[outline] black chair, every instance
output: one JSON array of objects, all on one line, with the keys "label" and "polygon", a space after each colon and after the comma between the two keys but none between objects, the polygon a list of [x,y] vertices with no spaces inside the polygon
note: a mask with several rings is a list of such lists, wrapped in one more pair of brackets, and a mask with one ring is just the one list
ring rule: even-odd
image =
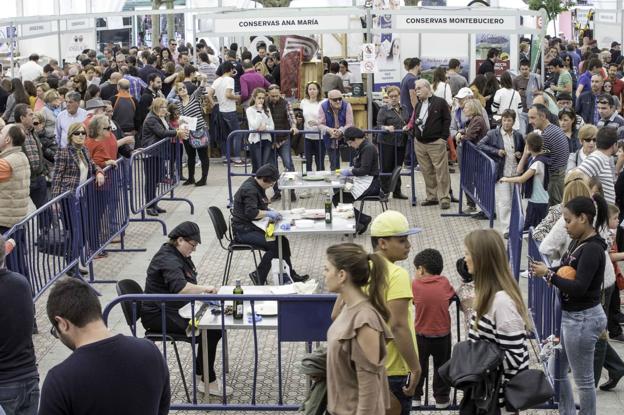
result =
[{"label": "black chair", "polygon": [[234,251],[250,251],[252,254],[256,271],[258,271],[258,260],[256,257],[256,250],[261,258],[260,249],[251,245],[238,243],[234,241],[231,231],[226,222],[222,212],[217,206],[212,206],[207,209],[214,227],[216,236],[222,248],[227,252],[226,263],[222,280],[222,286],[227,285],[231,268]]},{"label": "black chair", "polygon": [[401,166],[396,166],[393,170],[391,175],[390,186],[387,194],[381,190],[379,195],[371,196],[366,196],[359,200],[360,204],[359,209],[359,214],[357,219],[357,223],[359,223],[360,216],[363,212],[365,201],[375,201],[380,203],[383,212],[388,209],[388,203],[390,194],[394,192],[399,180],[401,172]]},{"label": "black chair", "polygon": [[[171,342],[177,362],[186,396],[189,403],[192,403],[179,353],[176,342],[179,341],[188,343],[190,340],[186,335],[174,334],[167,334],[165,337],[168,342]],[[141,313],[142,303],[136,301],[134,315],[133,317],[133,303],[126,301],[121,303],[122,310],[126,321],[133,334],[135,334],[138,320],[141,318]],[[118,295],[132,295],[143,294],[143,289],[135,280],[125,279],[116,283],[116,290]],[[145,338],[155,343],[162,341],[163,337],[163,333],[150,330],[146,330],[145,334]]]}]

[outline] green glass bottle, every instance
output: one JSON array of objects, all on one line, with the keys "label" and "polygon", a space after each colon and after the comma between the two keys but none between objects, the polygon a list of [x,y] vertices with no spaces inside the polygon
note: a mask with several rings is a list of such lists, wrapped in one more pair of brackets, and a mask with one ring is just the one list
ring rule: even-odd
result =
[{"label": "green glass bottle", "polygon": [[324,205],[325,209],[325,221],[328,225],[332,223],[332,201],[330,197],[328,197],[330,196],[326,197]]},{"label": "green glass bottle", "polygon": [[[235,300],[234,303],[234,311],[233,318],[237,320],[239,320],[243,319],[243,301],[241,300]],[[241,295],[243,294],[243,290],[241,286],[241,282],[240,280],[236,280],[236,285],[233,291],[233,294],[237,295]]]}]

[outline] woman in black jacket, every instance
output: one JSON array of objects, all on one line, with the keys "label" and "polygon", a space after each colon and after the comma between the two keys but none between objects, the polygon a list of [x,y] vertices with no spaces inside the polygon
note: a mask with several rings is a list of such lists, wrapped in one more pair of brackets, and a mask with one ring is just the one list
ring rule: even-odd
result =
[{"label": "woman in black jacket", "polygon": [[[196,223],[188,221],[177,225],[168,235],[169,240],[165,242],[151,260],[147,270],[147,275],[144,293],[149,294],[216,294],[216,287],[198,284],[197,277],[198,273],[192,260],[191,256],[201,242],[200,229]],[[185,335],[190,322],[179,315],[179,310],[184,306],[186,302],[167,302],[164,311],[159,303],[144,302],[141,311],[141,320],[145,329],[159,332],[163,332],[163,311],[167,334]],[[208,386],[210,395],[222,396],[223,392],[216,375],[214,368],[217,345],[221,337],[221,330],[206,330],[208,345]],[[203,353],[202,342],[197,339],[198,349],[196,357],[195,374],[197,378],[198,391],[202,393],[205,389],[204,383],[206,380],[203,371]],[[226,387],[226,394],[232,394],[232,388]]]},{"label": "woman in black jacket", "polygon": [[[163,98],[155,98],[152,104],[150,113],[147,116],[143,124],[141,142],[144,149],[165,139],[175,139],[180,138],[185,140],[188,136],[188,131],[180,128],[176,129],[170,128],[166,119],[167,113],[167,101]],[[161,157],[156,153],[147,155],[144,159],[145,183],[146,213],[151,216],[158,216],[159,213],[166,213],[166,211],[157,205],[156,194],[156,189],[164,174],[165,166]],[[175,158],[175,154],[170,154],[169,158]],[[167,147],[168,150],[173,147]],[[169,174],[173,175],[173,171]]]},{"label": "woman in black jacket", "polygon": [[[343,176],[353,176],[353,187],[348,191],[343,193],[343,203],[351,203],[369,196],[378,196],[381,191],[379,179],[379,155],[376,146],[366,140],[364,132],[356,127],[348,127],[344,132],[344,137],[348,145],[355,150],[354,156],[352,162],[352,167],[341,169],[339,173]],[[354,212],[356,219],[356,232],[360,234],[364,233],[372,219],[370,216],[363,213],[354,208]],[[332,200],[335,207],[341,199],[337,190]]]},{"label": "woman in black jacket", "polygon": [[568,368],[571,368],[579,396],[580,413],[596,413],[596,394],[594,382],[594,356],[596,343],[606,327],[607,319],[601,303],[601,292],[604,282],[606,242],[600,237],[599,230],[607,224],[607,204],[602,196],[595,194],[591,197],[576,197],[567,203],[563,212],[566,229],[572,240],[558,267],[550,270],[542,262],[531,262],[530,268],[532,275],[542,277],[550,284],[555,285],[561,291],[561,343],[562,349],[558,376],[561,380],[559,409],[561,414],[577,414],[571,384],[568,378]]},{"label": "woman in black jacket", "polygon": [[[388,103],[380,108],[377,117],[377,128],[388,132],[379,134],[378,139],[380,144],[381,172],[387,174],[380,177],[381,185],[382,190],[386,193],[390,192],[390,174],[396,166],[402,166],[405,158],[407,139],[407,132],[403,131],[409,120],[410,113],[408,107],[400,104],[400,89],[395,86],[391,86],[386,89],[388,96]],[[398,199],[407,199],[408,197],[401,192],[401,180],[400,176],[396,186],[393,190],[393,198]]]}]

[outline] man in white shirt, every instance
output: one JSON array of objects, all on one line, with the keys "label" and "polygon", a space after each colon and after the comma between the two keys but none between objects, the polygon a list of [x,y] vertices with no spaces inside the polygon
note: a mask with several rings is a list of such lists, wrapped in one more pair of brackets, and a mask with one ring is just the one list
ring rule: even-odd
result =
[{"label": "man in white shirt", "polygon": [[[233,131],[239,130],[240,126],[236,109],[236,105],[241,99],[241,95],[234,95],[235,83],[233,78],[234,64],[230,60],[222,64],[223,75],[215,80],[212,86],[215,91],[215,95],[217,99],[219,108],[219,112],[223,122],[222,134],[220,138],[222,152],[224,161],[226,161],[226,148],[228,135]],[[233,161],[233,166],[242,166],[245,164],[240,158],[242,143],[242,135],[232,137],[230,144],[230,156]]]},{"label": "man in white shirt", "polygon": [[27,81],[33,81],[43,75],[43,68],[38,63],[39,55],[34,53],[29,56],[29,61],[21,66],[19,72],[22,82]]},{"label": "man in white shirt", "polygon": [[598,132],[596,138],[596,150],[589,155],[578,167],[578,170],[590,178],[597,177],[602,185],[605,199],[609,203],[615,204],[615,176],[616,174],[612,156],[617,152],[617,131],[612,128],[601,128]]}]

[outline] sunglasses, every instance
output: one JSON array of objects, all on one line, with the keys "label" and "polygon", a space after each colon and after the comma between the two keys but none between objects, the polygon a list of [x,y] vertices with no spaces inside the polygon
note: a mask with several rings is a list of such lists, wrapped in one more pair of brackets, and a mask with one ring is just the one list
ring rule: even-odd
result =
[{"label": "sunglasses", "polygon": [[200,244],[198,242],[187,239],[184,239],[185,241],[186,242],[194,248],[198,248],[196,247]]},{"label": "sunglasses", "polygon": [[330,101],[335,102],[342,102],[343,98],[339,97],[340,98],[330,98],[329,97]]},{"label": "sunglasses", "polygon": [[76,131],[72,133],[72,136],[78,136],[83,135],[81,136],[86,136],[86,132],[84,131]]},{"label": "sunglasses", "polygon": [[54,338],[59,339],[58,331],[57,330],[55,326],[52,326],[50,330],[50,333]]},{"label": "sunglasses", "polygon": [[596,142],[596,138],[589,138],[587,139],[583,139],[584,142]]},{"label": "sunglasses", "polygon": [[108,126],[109,127],[104,127],[103,130],[111,131],[112,129],[112,127]]},{"label": "sunglasses", "polygon": [[603,104],[610,105],[610,103],[606,100],[602,100],[598,101],[599,104]]},{"label": "sunglasses", "polygon": [[34,127],[35,126],[37,126],[41,123],[37,122],[33,122]]}]

